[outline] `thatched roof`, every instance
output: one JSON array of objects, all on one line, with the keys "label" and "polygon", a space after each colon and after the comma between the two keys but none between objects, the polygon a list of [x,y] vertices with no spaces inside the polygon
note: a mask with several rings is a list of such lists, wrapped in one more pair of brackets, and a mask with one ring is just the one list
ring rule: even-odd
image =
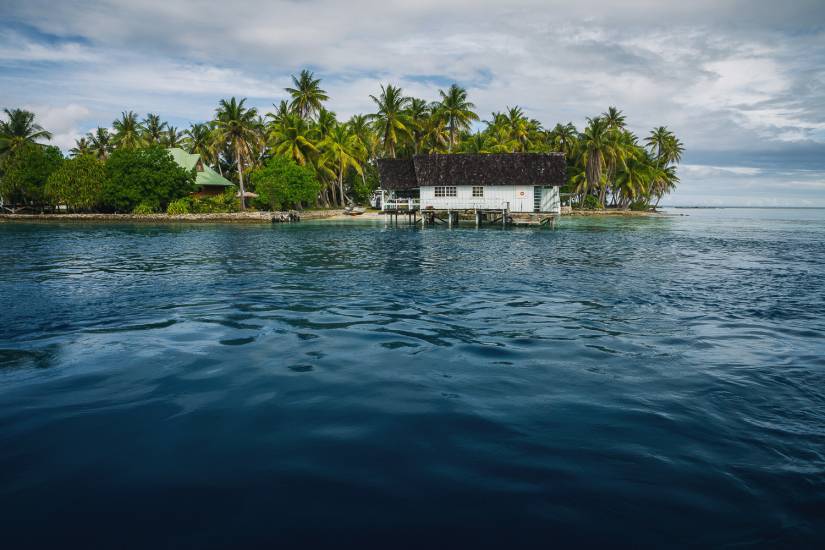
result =
[{"label": "thatched roof", "polygon": [[420,155],[410,159],[383,159],[378,161],[381,188],[398,190],[424,186],[447,185],[540,185],[559,186],[564,185],[566,178],[566,166],[564,155],[560,153],[541,154],[537,153],[512,153],[508,154],[474,154]]},{"label": "thatched roof", "polygon": [[380,182],[383,189],[401,190],[414,189],[419,187],[416,177],[415,171],[412,159],[379,159],[377,162]]}]

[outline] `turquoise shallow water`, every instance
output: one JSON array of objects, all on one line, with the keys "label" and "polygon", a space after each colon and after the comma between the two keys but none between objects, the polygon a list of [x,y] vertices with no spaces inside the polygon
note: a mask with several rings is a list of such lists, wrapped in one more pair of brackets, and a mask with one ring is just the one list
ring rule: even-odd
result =
[{"label": "turquoise shallow water", "polygon": [[565,219],[558,230],[387,227],[381,222],[324,222],[274,226],[191,226],[0,224],[0,531],[13,548],[79,541],[90,547],[230,547],[284,543],[399,546],[472,545],[815,546],[825,542],[825,210],[675,210],[676,216],[652,219]]}]

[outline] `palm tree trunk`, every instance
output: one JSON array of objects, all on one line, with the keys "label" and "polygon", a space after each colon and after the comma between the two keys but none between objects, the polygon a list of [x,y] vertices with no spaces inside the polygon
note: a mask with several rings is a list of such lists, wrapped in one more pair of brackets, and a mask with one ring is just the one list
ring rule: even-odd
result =
[{"label": "palm tree trunk", "polygon": [[240,199],[241,210],[245,210],[245,191],[243,177],[243,173],[242,158],[239,144],[236,144],[236,156],[237,162],[241,196]]},{"label": "palm tree trunk", "polygon": [[344,194],[343,183],[343,170],[344,172],[343,162],[340,163],[338,181],[340,194],[341,198],[341,205],[345,207],[346,199]]}]

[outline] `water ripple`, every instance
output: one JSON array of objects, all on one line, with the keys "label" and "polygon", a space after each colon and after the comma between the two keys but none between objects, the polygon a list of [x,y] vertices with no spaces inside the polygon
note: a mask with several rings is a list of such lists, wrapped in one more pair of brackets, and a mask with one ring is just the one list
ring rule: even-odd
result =
[{"label": "water ripple", "polygon": [[[394,533],[413,546],[431,545],[420,537],[438,531],[445,546],[516,546],[539,540],[590,546],[629,541],[638,546],[823,546],[825,528],[825,214],[804,211],[691,211],[689,216],[648,219],[564,219],[558,231],[388,228],[381,223],[307,223],[269,227],[0,224],[0,304],[0,523],[6,540],[55,545],[67,537],[94,537],[94,546],[122,546],[132,516],[153,525],[151,535],[175,533],[180,546],[223,546],[228,532],[243,533],[245,545],[305,542],[321,525],[342,540],[360,533]],[[156,546],[148,531],[129,540],[127,546]],[[49,530],[30,529],[47,518]]]}]

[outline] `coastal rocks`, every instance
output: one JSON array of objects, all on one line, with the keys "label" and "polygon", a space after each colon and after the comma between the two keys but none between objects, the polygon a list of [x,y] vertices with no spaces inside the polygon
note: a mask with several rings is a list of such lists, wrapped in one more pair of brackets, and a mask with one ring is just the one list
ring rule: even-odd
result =
[{"label": "coastal rocks", "polygon": [[319,219],[331,217],[341,214],[342,210],[324,210],[300,212],[294,211],[272,212],[259,212],[255,211],[205,214],[181,214],[177,215],[161,214],[30,214],[0,214],[0,222],[23,221],[54,222],[117,222],[140,223],[283,223],[296,222],[302,219]]}]

